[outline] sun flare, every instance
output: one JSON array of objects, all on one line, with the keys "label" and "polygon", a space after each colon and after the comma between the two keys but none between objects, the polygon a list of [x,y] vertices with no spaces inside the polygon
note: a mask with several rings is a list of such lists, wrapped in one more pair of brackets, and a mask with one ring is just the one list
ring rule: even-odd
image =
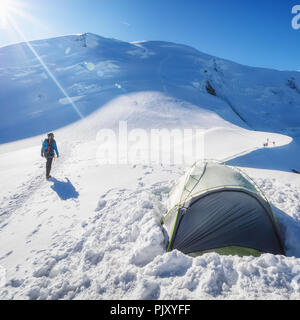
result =
[{"label": "sun flare", "polygon": [[7,24],[7,18],[9,13],[9,9],[11,4],[9,0],[0,0],[0,22],[3,26]]},{"label": "sun flare", "polygon": [[16,0],[0,0],[0,26],[4,27],[9,25],[9,20],[14,16],[25,16],[24,7],[24,6],[20,1]]},{"label": "sun flare", "polygon": [[12,1],[6,0],[1,0],[0,3],[0,8],[1,12],[3,10],[5,11],[9,6],[11,2]]}]

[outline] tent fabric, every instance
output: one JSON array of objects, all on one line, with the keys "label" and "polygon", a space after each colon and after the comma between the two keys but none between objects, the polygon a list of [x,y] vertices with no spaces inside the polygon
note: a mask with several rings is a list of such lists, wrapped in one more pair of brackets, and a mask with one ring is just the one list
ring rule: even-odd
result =
[{"label": "tent fabric", "polygon": [[236,186],[236,187],[248,189],[256,193],[258,192],[251,182],[239,172],[225,165],[219,163],[213,162],[201,162],[201,161],[194,164],[179,181],[179,182],[171,191],[169,199],[168,207],[172,207],[179,203],[180,203],[197,194],[206,190],[226,186]]},{"label": "tent fabric", "polygon": [[169,236],[168,250],[177,249],[185,253],[189,254],[227,247],[249,248],[261,252],[267,252],[275,254],[285,254],[272,210],[267,200],[245,175],[231,167],[219,163],[207,162],[199,162],[192,166],[170,193],[169,204],[170,210],[162,221]]}]

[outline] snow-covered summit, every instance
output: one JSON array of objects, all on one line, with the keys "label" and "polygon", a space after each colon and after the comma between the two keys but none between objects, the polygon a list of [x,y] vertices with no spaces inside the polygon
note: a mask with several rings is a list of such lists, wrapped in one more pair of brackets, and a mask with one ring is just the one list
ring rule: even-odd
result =
[{"label": "snow-covered summit", "polygon": [[[243,127],[258,130],[270,130],[295,135],[299,135],[300,99],[300,76],[298,72],[286,72],[243,66],[233,62],[210,56],[188,46],[160,41],[127,42],[105,38],[89,33],[29,42],[29,47],[25,42],[0,48],[0,101],[3,115],[0,121],[0,144],[37,135],[48,131],[57,129],[87,116],[100,108],[112,99],[124,94],[148,91],[157,91],[213,111],[226,120]],[[74,111],[73,101],[80,112]],[[57,83],[63,88],[64,92],[58,87]]]}]

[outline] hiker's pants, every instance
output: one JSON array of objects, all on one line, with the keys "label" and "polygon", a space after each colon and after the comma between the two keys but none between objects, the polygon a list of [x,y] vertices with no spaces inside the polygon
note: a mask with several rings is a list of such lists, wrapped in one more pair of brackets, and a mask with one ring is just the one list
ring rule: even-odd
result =
[{"label": "hiker's pants", "polygon": [[47,158],[46,167],[46,177],[49,177],[52,165],[53,159],[53,157],[49,157]]}]

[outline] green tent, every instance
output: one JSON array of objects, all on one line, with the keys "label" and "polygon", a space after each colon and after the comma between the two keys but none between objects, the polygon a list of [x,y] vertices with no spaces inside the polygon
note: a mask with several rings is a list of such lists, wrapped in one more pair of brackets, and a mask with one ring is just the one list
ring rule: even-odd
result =
[{"label": "green tent", "polygon": [[213,250],[222,254],[257,255],[266,252],[277,254],[286,254],[281,240],[276,220],[271,207],[267,199],[251,179],[241,171],[236,168],[212,161],[197,161],[186,173],[173,188],[170,193],[168,206],[169,210],[161,222],[166,229],[169,239],[167,250],[177,249],[189,255],[196,256]]}]

